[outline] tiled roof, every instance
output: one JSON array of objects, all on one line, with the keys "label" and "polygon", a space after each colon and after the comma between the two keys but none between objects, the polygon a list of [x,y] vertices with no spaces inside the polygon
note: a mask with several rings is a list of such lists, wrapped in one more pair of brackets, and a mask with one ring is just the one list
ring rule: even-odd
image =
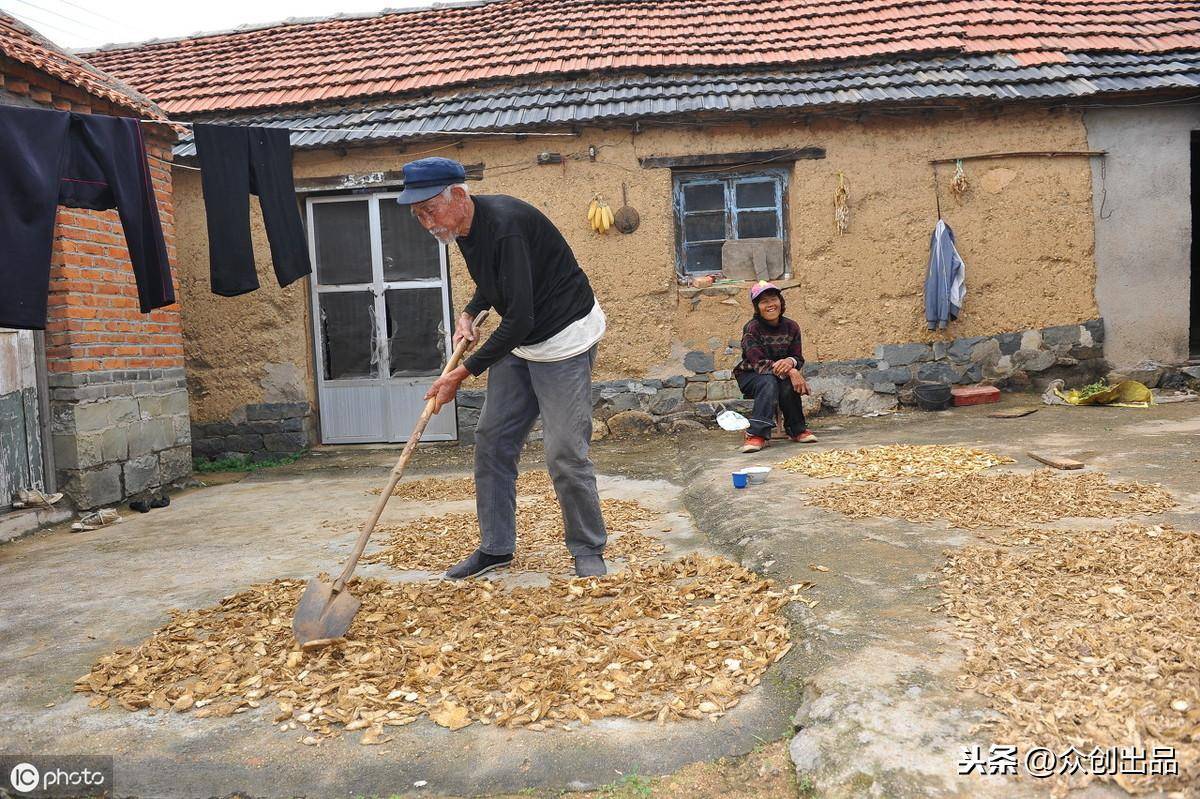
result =
[{"label": "tiled roof", "polygon": [[[966,99],[999,101],[1076,99],[1112,93],[1175,90],[1200,91],[1200,51],[1163,54],[1068,54],[1062,62],[1027,64],[1010,55],[974,55],[847,67],[717,75],[617,75],[580,80],[448,92],[441,96],[302,114],[284,109],[263,112],[221,115],[222,121],[290,128],[293,147],[312,148],[359,142],[416,138],[446,131],[523,131],[566,123],[601,124],[633,119],[668,119],[710,113],[766,114],[777,111],[884,103],[914,103]],[[177,156],[195,155],[194,145],[187,139],[175,147]]]},{"label": "tiled roof", "polygon": [[103,99],[146,118],[166,119],[166,115],[155,104],[132,88],[83,60],[64,51],[13,17],[0,12],[0,55],[43,72],[80,89],[92,96]]},{"label": "tiled roof", "polygon": [[352,99],[413,94],[462,86],[539,81],[565,77],[608,77],[617,72],[685,72],[758,69],[869,59],[912,59],[941,54],[1008,53],[1024,64],[1060,63],[1071,53],[1100,52],[1154,53],[1176,50],[1200,50],[1200,3],[1183,0],[590,0],[495,0],[483,3],[312,20],[100,50],[85,57],[140,89],[173,113],[184,114],[343,102]]}]

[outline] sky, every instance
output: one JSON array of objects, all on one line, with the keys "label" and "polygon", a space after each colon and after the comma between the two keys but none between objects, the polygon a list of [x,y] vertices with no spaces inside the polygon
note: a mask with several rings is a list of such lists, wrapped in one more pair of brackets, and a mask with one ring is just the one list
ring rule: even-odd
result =
[{"label": "sky", "polygon": [[201,32],[229,29],[240,25],[276,22],[293,17],[320,17],[346,13],[370,13],[384,9],[433,5],[430,0],[278,0],[106,0],[0,0],[0,9],[17,18],[60,46],[72,50],[93,49],[105,44],[135,42],[155,38],[173,38]]}]

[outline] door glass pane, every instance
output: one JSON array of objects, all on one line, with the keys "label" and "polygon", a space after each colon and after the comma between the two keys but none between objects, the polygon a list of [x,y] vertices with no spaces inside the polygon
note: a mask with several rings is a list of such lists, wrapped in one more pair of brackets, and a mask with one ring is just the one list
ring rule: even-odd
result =
[{"label": "door glass pane", "polygon": [[412,217],[408,206],[400,206],[391,198],[380,198],[379,203],[384,277],[384,281],[396,281],[440,278],[440,244]]},{"label": "door glass pane", "polygon": [[720,271],[722,263],[721,258],[723,242],[716,243],[685,245],[685,270],[690,273],[701,272],[711,272]]},{"label": "door glass pane", "polygon": [[385,299],[390,357],[391,376],[420,376],[437,374],[443,365],[444,343],[442,295],[440,287],[423,289],[398,289],[385,291]]},{"label": "door glass pane", "polygon": [[686,214],[684,222],[684,240],[688,242],[703,241],[719,241],[725,239],[725,215],[724,211],[699,214]]},{"label": "door glass pane", "polygon": [[763,238],[778,238],[777,216],[775,211],[755,211],[753,212],[739,212],[738,217],[738,239]]},{"label": "door glass pane", "polygon": [[776,204],[775,187],[774,181],[755,181],[753,182],[739,182],[736,186],[736,205],[740,208],[774,208]]},{"label": "door glass pane", "polygon": [[683,187],[684,199],[684,208],[687,212],[710,210],[720,210],[725,208],[725,188],[723,183],[714,183],[712,184],[688,184]]},{"label": "door glass pane", "polygon": [[313,203],[314,234],[316,245],[318,284],[329,285],[373,282],[369,214],[367,201]]},{"label": "door glass pane", "polygon": [[373,292],[327,292],[319,294],[320,322],[325,380],[371,377],[376,376],[375,317]]}]

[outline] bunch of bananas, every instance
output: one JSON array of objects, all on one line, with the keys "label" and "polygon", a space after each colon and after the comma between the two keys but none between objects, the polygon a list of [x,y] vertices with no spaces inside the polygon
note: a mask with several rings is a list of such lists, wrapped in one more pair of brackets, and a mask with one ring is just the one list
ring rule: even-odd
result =
[{"label": "bunch of bananas", "polygon": [[606,200],[598,194],[593,197],[588,209],[587,217],[594,231],[605,235],[614,224],[614,214]]}]

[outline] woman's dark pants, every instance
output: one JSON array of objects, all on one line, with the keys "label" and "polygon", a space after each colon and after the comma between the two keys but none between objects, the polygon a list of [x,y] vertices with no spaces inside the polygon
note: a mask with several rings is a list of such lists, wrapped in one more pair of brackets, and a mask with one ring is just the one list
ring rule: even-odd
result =
[{"label": "woman's dark pants", "polygon": [[745,398],[753,398],[754,404],[748,434],[769,439],[771,431],[775,426],[776,413],[777,409],[783,412],[786,432],[791,436],[798,435],[806,429],[806,422],[802,407],[801,396],[795,392],[789,378],[780,378],[770,373],[741,373],[736,378]]}]

